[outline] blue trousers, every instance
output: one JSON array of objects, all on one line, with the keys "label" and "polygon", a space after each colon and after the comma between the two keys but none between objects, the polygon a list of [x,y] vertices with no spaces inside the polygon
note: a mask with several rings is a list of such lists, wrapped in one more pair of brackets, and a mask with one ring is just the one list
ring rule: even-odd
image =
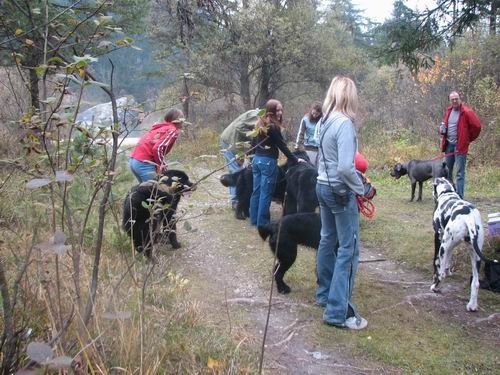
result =
[{"label": "blue trousers", "polygon": [[270,157],[256,155],[253,159],[252,165],[253,175],[253,190],[250,202],[250,220],[252,225],[256,226],[270,223],[270,207],[272,198],[278,173],[277,168],[277,160]]},{"label": "blue trousers", "polygon": [[[242,166],[237,163],[235,159],[236,155],[236,154],[229,150],[227,149],[231,146],[223,142],[221,142],[221,148],[224,150],[223,155],[229,171],[229,173],[234,173],[242,169]],[[237,203],[236,191],[236,187],[229,187],[229,191],[231,199],[231,202],[233,205]]]},{"label": "blue trousers", "polygon": [[[463,199],[464,198],[465,180],[466,160],[467,156],[466,154],[460,155],[451,155],[446,157],[445,160],[449,170],[449,175],[452,180],[453,178],[453,171],[455,162],[457,166],[456,175],[456,187],[458,195]],[[450,153],[454,153],[456,149],[456,144],[448,143],[445,152],[446,154]]]},{"label": "blue trousers", "polygon": [[140,161],[133,158],[129,158],[129,165],[132,172],[139,182],[140,183],[150,180],[155,180],[157,176],[156,169],[156,165],[149,163]]},{"label": "blue trousers", "polygon": [[345,324],[346,319],[357,314],[355,306],[351,301],[359,259],[359,212],[354,193],[348,192],[348,200],[346,204],[337,201],[330,186],[317,183],[316,190],[320,206],[321,226],[321,237],[317,255],[317,269],[318,285],[316,293],[316,303],[326,307],[323,316],[324,322],[341,326]]}]

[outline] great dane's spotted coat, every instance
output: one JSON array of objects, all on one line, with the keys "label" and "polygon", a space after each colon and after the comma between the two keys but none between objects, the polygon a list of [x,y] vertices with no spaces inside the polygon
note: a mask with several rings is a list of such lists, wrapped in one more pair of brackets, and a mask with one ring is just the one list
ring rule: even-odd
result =
[{"label": "great dane's spotted coat", "polygon": [[479,281],[478,272],[480,263],[480,259],[487,260],[482,254],[482,250],[484,239],[484,233],[480,214],[478,210],[470,203],[461,199],[455,191],[453,184],[445,178],[436,178],[433,183],[434,189],[433,194],[436,202],[436,206],[433,217],[433,223],[435,234],[434,279],[430,290],[437,292],[440,281],[450,274],[452,249],[463,240],[470,244],[470,255],[472,266],[472,276],[470,300],[467,305],[467,311],[477,311],[478,307],[477,300],[479,285]]}]

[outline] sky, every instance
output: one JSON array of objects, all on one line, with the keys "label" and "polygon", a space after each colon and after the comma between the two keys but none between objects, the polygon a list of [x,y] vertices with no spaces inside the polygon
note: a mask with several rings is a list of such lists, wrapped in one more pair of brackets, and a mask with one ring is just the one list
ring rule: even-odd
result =
[{"label": "sky", "polygon": [[[394,0],[352,0],[353,4],[357,5],[357,8],[361,10],[365,9],[364,16],[378,22],[383,22],[385,19],[390,17],[393,7]],[[413,9],[416,9],[418,4],[418,9],[421,10],[425,9],[426,6],[430,7],[436,2],[432,0],[409,0],[405,2],[407,6]]]}]

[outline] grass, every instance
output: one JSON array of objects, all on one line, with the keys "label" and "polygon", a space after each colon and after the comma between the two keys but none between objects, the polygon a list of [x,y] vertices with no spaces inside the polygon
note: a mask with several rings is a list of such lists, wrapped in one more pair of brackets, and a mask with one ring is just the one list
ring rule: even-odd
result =
[{"label": "grass", "polygon": [[[440,373],[445,374],[494,373],[500,361],[494,334],[479,334],[490,328],[469,324],[477,318],[464,310],[470,289],[467,285],[470,265],[466,247],[462,246],[454,253],[456,274],[443,283],[459,283],[458,298],[453,308],[445,302],[434,301],[432,296],[414,300],[414,309],[409,303],[401,303],[408,294],[427,294],[432,274],[433,240],[433,230],[430,223],[434,206],[429,182],[425,185],[422,202],[409,202],[409,183],[407,179],[396,181],[388,177],[388,170],[375,170],[371,178],[379,192],[375,200],[377,208],[377,218],[370,221],[362,219],[362,246],[370,248],[383,256],[396,262],[398,269],[419,275],[421,280],[429,280],[429,285],[395,286],[382,282],[362,268],[358,274],[355,299],[360,311],[369,319],[369,329],[358,333],[327,327],[321,324],[321,310],[314,306],[315,281],[313,272],[315,265],[315,253],[312,249],[301,248],[296,262],[286,276],[286,280],[293,290],[286,298],[292,301],[312,306],[304,312],[318,323],[314,325],[314,336],[322,347],[337,347],[346,352],[374,361],[384,367],[400,369],[403,373],[414,374]],[[483,213],[484,222],[486,212],[497,204],[498,198],[491,190],[491,178],[498,175],[498,171],[480,169],[469,173],[467,194]],[[249,266],[261,275],[258,282],[262,288],[269,288],[269,279],[266,272],[262,275],[262,269],[270,269],[271,256],[264,254],[269,251],[266,244],[261,251],[257,243],[257,250],[262,253],[262,257],[244,252],[231,253],[242,264]],[[500,310],[500,298],[496,294],[481,290],[479,300],[481,306],[488,314]],[[227,217],[218,217],[219,230],[230,235],[235,226]],[[242,250],[249,244],[255,245],[254,234],[249,233],[235,241]],[[492,253],[496,242],[489,238],[484,248],[486,252]],[[387,306],[395,306],[379,313],[372,313]],[[448,305],[444,309],[440,308],[440,302]]]},{"label": "grass", "polygon": [[[121,200],[134,181],[123,156],[119,162],[108,213],[100,278],[99,298],[94,319],[89,332],[90,338],[100,338],[82,354],[93,372],[100,368],[149,373],[255,373],[261,338],[250,337],[245,327],[253,321],[244,309],[231,309],[231,331],[226,313],[220,310],[225,298],[216,281],[208,279],[206,274],[184,274],[174,255],[158,265],[151,277],[142,303],[141,286],[148,272],[148,262],[133,256],[128,239],[121,230],[119,224]],[[298,259],[285,278],[294,291],[286,298],[312,307],[303,309],[303,313],[314,320],[313,329],[316,341],[324,347],[335,346],[353,355],[369,359],[385,367],[402,369],[404,373],[420,374],[493,373],[499,364],[499,355],[493,343],[483,338],[481,331],[488,328],[465,323],[457,310],[419,301],[414,303],[418,313],[408,304],[399,304],[411,290],[385,284],[361,268],[355,292],[359,310],[369,319],[369,329],[358,333],[335,329],[321,325],[321,309],[314,307],[315,277],[315,252],[309,249],[300,249]],[[366,155],[373,161],[370,176],[379,193],[376,198],[377,216],[373,221],[362,220],[361,244],[398,263],[399,268],[418,274],[425,280],[430,280],[433,249],[431,219],[433,207],[430,184],[425,184],[423,203],[409,203],[409,181],[404,178],[395,182],[387,173],[392,160],[380,159],[367,146]],[[216,250],[215,255],[227,257],[235,265],[244,265],[247,273],[261,288],[269,288],[272,258],[267,245],[244,223],[235,220],[230,211],[212,203],[225,197],[202,184],[187,207],[204,207],[204,220],[195,230],[187,247],[196,246],[200,239],[209,243],[211,230],[230,240],[230,247]],[[0,209],[2,248],[25,249],[35,226],[44,239],[50,231],[48,189],[39,189],[32,195],[24,191],[25,176],[15,173],[3,188]],[[205,129],[195,140],[179,142],[169,156],[170,160],[187,161],[179,166],[196,178],[224,163],[218,155],[217,134]],[[498,209],[499,167],[468,167],[466,196],[480,208],[485,222],[486,213]],[[54,280],[44,281],[35,267],[30,269],[26,292],[32,303],[26,306],[37,314],[29,318],[35,325],[34,338],[45,340],[53,322],[38,286],[48,285],[48,293],[54,293]],[[94,184],[88,176],[80,175],[71,183],[68,195],[77,223],[81,225]],[[82,263],[82,286],[88,285],[97,215],[95,208],[86,229]],[[470,265],[464,247],[455,253],[457,274],[449,281],[466,285]],[[500,297],[482,290],[478,299],[484,311],[491,312],[500,310]],[[71,260],[65,257],[62,269],[64,296],[71,299]],[[53,277],[53,259],[38,257],[34,266],[41,266]],[[103,312],[126,311],[132,315],[129,319],[106,319]],[[484,251],[492,255],[500,242],[488,239]],[[409,157],[426,149],[426,145],[406,147]],[[468,286],[458,291],[462,311],[468,295]],[[18,266],[13,257],[8,257],[9,276],[13,276]],[[66,338],[79,335],[73,327]],[[384,307],[394,305],[390,310],[374,313]],[[130,273],[123,275],[133,261]]]},{"label": "grass", "polygon": [[[168,262],[158,266],[148,280],[143,304],[142,287],[148,274],[150,263],[132,254],[129,241],[120,228],[122,198],[131,185],[135,183],[124,158],[119,161],[114,181],[113,196],[108,208],[100,270],[98,299],[93,318],[84,336],[74,323],[63,337],[64,342],[78,341],[71,351],[57,350],[58,354],[73,355],[84,349],[78,357],[86,364],[88,372],[97,372],[101,369],[146,373],[250,373],[255,363],[256,353],[243,340],[240,332],[229,332],[208,319],[198,301],[187,300],[184,279],[172,270]],[[40,240],[46,240],[51,232],[51,218],[50,190],[46,187],[29,192],[24,189],[25,176],[16,172],[3,187],[0,205],[0,230],[2,257],[10,281],[14,280],[20,265],[14,254],[22,261],[25,249],[29,247],[32,234],[36,228]],[[32,330],[32,336],[20,345],[26,345],[32,340],[47,341],[57,319],[56,284],[54,258],[36,250],[26,278],[22,285],[22,300],[18,317],[22,317]],[[77,236],[89,204],[94,186],[93,173],[80,173],[68,186],[68,204],[72,212]],[[92,248],[97,224],[97,205],[91,211],[85,232],[82,251],[81,280],[82,289],[87,290],[93,258]],[[60,258],[61,288],[63,299],[63,316],[68,316],[74,301],[71,258],[67,255]],[[116,311],[130,313],[130,318],[105,317],[105,313],[112,313]],[[58,200],[55,205],[57,219],[60,223],[61,205]],[[25,348],[21,346],[20,353],[23,357]],[[94,345],[86,346],[88,341],[94,341]],[[7,176],[2,172],[0,178]]]},{"label": "grass", "polygon": [[[440,313],[439,303],[429,305],[415,302],[418,313],[408,304],[395,305],[403,301],[409,291],[398,286],[392,286],[379,282],[361,268],[355,292],[355,299],[360,311],[369,321],[369,329],[358,333],[335,329],[318,324],[315,333],[323,345],[328,346],[333,342],[355,355],[366,356],[380,363],[401,369],[407,374],[428,374],[432,373],[449,374],[479,373],[484,374],[494,373],[498,367],[500,359],[495,340],[487,341],[477,334],[478,327],[450,317],[450,310],[446,308]],[[362,246],[369,247],[400,264],[400,268],[417,271],[426,280],[431,280],[432,271],[431,262],[433,255],[433,232],[431,222],[433,207],[430,183],[425,186],[422,203],[409,202],[409,183],[407,179],[395,181],[388,177],[388,171],[378,171],[370,176],[378,192],[375,200],[377,215],[375,220],[362,220],[361,231]],[[498,190],[493,192],[491,179],[498,177],[498,169],[486,170],[482,168],[469,174],[467,194],[483,213],[483,222],[486,218],[485,212],[498,205]],[[314,287],[311,272],[314,266],[314,254],[304,249],[287,277],[290,284],[303,286],[294,289],[294,299],[307,303],[313,303]],[[466,247],[462,246],[454,255],[457,274],[450,279],[460,281],[465,286],[460,293],[460,302],[464,311],[469,291],[467,282],[470,271],[470,263]],[[500,310],[500,297],[495,294],[481,289],[479,299],[481,307],[491,313]],[[498,242],[487,238],[485,252],[492,253]],[[386,306],[395,306],[381,313],[371,313]],[[321,313],[314,311],[314,317],[321,322]],[[470,314],[464,319],[475,320],[474,314]],[[428,285],[422,290],[414,293],[427,293]]]}]

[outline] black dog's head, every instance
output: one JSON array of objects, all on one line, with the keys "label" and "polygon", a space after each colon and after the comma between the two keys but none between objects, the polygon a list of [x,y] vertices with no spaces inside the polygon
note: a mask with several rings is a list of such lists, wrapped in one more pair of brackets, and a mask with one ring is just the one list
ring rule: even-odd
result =
[{"label": "black dog's head", "polygon": [[398,179],[403,176],[407,174],[407,169],[403,164],[399,163],[397,163],[392,170],[391,169],[390,175],[395,178]]},{"label": "black dog's head", "polygon": [[455,187],[453,183],[446,178],[444,177],[438,177],[433,180],[433,196],[435,201],[437,201],[442,194],[446,193],[455,192]]},{"label": "black dog's head", "polygon": [[234,187],[237,185],[239,177],[244,173],[245,169],[246,168],[244,168],[236,172],[225,174],[220,177],[220,181],[223,186],[228,187]]},{"label": "black dog's head", "polygon": [[433,177],[442,177],[449,178],[449,169],[446,162],[443,162],[439,164],[439,167],[437,171],[436,170],[436,175]]},{"label": "black dog's head", "polygon": [[294,150],[292,153],[298,158],[304,159],[306,161],[310,163],[311,163],[311,161],[306,151],[302,150]]},{"label": "black dog's head", "polygon": [[159,186],[164,188],[171,194],[182,193],[191,190],[194,184],[190,181],[188,176],[185,172],[178,170],[168,170],[163,172],[158,180]]}]

